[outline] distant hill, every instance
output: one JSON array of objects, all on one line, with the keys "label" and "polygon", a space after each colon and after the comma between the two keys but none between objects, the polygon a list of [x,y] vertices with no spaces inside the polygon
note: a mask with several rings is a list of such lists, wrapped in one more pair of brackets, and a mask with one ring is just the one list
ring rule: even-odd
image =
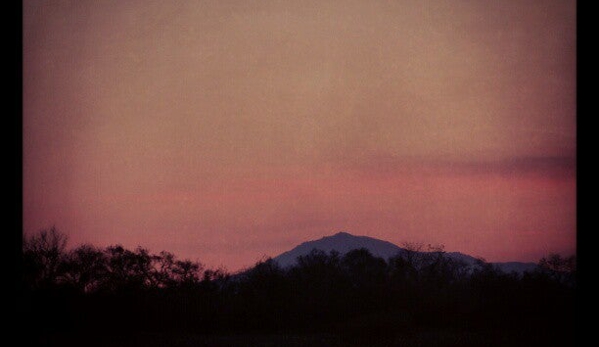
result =
[{"label": "distant hill", "polygon": [[355,236],[345,232],[339,232],[337,234],[312,241],[305,242],[288,251],[281,254],[273,258],[283,267],[288,267],[295,264],[297,257],[308,254],[314,249],[322,250],[328,253],[334,250],[343,255],[348,252],[355,249],[366,248],[375,256],[380,257],[386,260],[400,253],[405,252],[405,249],[401,248],[394,244],[386,241],[364,236]]},{"label": "distant hill", "polygon": [[[298,257],[309,254],[314,249],[320,250],[328,253],[334,250],[343,255],[352,250],[363,248],[367,249],[375,256],[380,257],[386,260],[399,254],[404,256],[408,251],[390,242],[366,236],[355,236],[346,232],[339,232],[339,233],[316,240],[304,242],[290,250],[283,253],[273,258],[281,267],[286,268],[295,265]],[[491,263],[502,271],[507,273],[514,272],[521,274],[526,271],[532,271],[538,266],[534,263],[510,262],[499,262],[497,263]],[[457,252],[446,252],[445,256],[463,263],[473,268],[478,266],[479,260],[472,256]]]}]

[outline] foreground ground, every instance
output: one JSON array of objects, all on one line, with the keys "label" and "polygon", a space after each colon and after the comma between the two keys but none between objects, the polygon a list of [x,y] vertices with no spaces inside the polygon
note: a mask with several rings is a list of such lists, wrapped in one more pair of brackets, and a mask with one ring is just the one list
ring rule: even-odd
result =
[{"label": "foreground ground", "polygon": [[204,335],[169,333],[142,333],[113,335],[109,336],[98,333],[85,333],[54,334],[48,335],[38,341],[32,341],[36,345],[52,347],[60,346],[123,347],[137,346],[156,347],[160,346],[187,347],[271,347],[279,346],[300,347],[323,347],[327,346],[334,347],[348,346],[355,347],[370,346],[377,347],[390,346],[388,347],[433,346],[441,347],[448,346],[534,346],[538,345],[549,346],[573,346],[575,341],[567,341],[549,336],[550,332],[544,336],[532,336],[524,332],[507,334],[498,332],[491,335],[471,332],[433,331],[422,331],[399,335],[394,337],[376,338],[345,337],[327,334],[250,334],[228,335]]}]

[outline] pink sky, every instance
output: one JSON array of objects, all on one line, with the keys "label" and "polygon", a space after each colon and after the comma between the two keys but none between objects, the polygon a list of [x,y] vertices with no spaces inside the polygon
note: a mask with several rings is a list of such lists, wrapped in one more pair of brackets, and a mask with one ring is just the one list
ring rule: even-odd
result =
[{"label": "pink sky", "polygon": [[72,244],[143,246],[153,251],[167,250],[183,257],[234,270],[251,265],[265,255],[274,256],[304,241],[343,231],[392,241],[444,244],[446,249],[483,257],[490,261],[535,261],[551,252],[574,253],[576,241],[576,109],[575,96],[576,24],[575,1],[300,1],[29,1],[24,1],[23,112],[24,232],[28,234],[53,225],[69,235]]}]

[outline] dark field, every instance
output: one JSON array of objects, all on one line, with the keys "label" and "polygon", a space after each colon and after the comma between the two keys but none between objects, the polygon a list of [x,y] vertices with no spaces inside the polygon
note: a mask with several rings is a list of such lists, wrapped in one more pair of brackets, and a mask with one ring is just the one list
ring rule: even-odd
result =
[{"label": "dark field", "polygon": [[541,336],[531,336],[529,332],[524,330],[520,332],[488,334],[469,332],[435,331],[423,331],[404,334],[389,338],[366,337],[360,338],[352,338],[329,334],[244,334],[222,335],[205,335],[182,333],[141,333],[109,336],[97,333],[83,334],[78,333],[49,335],[40,342],[40,346],[61,346],[122,347],[138,346],[157,347],[162,346],[185,347],[276,347],[280,346],[297,347],[336,347],[347,346],[364,347],[369,346],[378,347],[423,346],[421,347],[467,346],[574,346],[574,341],[557,338],[548,331]]}]

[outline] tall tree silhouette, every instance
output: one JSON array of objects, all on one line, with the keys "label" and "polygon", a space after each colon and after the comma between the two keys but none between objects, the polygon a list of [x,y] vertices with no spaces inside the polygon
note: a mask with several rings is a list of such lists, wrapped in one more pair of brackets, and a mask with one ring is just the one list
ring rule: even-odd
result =
[{"label": "tall tree silhouette", "polygon": [[37,234],[25,238],[23,242],[23,258],[24,282],[31,288],[47,288],[56,285],[64,271],[63,263],[65,259],[65,253],[68,237],[54,227],[42,230]]}]

